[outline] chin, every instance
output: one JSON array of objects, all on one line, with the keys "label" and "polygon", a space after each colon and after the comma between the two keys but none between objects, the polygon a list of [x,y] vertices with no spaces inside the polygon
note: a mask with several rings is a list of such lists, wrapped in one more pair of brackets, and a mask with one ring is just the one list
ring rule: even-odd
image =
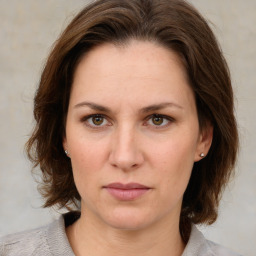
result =
[{"label": "chin", "polygon": [[136,231],[141,230],[149,226],[149,223],[145,222],[146,221],[134,220],[134,218],[131,220],[116,220],[107,222],[108,225],[115,229],[123,230]]},{"label": "chin", "polygon": [[118,211],[114,212],[109,216],[106,217],[108,218],[104,218],[104,222],[113,228],[123,230],[140,230],[145,228],[151,225],[154,221],[153,221],[152,217],[148,216],[148,214],[142,214],[144,213],[137,211],[139,210],[131,211],[127,210],[125,211]]}]

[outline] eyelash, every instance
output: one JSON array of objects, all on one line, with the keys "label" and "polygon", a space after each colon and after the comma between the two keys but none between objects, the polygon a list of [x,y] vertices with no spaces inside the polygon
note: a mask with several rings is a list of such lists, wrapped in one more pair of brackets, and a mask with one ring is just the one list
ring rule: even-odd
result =
[{"label": "eyelash", "polygon": [[[103,127],[102,125],[95,125],[89,124],[89,119],[94,118],[102,118],[104,119],[103,122],[108,119],[105,117],[107,116],[100,114],[94,114],[86,116],[81,119],[82,122],[86,124],[85,125],[93,129],[99,129]],[[111,125],[106,125],[109,126]]]},{"label": "eyelash", "polygon": [[146,119],[147,123],[150,119],[152,123],[153,122],[153,118],[159,118],[163,119],[163,122],[167,122],[167,123],[163,125],[161,123],[160,125],[152,124],[153,127],[154,125],[154,129],[159,129],[168,127],[173,121],[174,123],[174,119],[172,117],[160,114],[153,114],[149,116]]},{"label": "eyelash", "polygon": [[[101,129],[106,126],[111,126],[111,124],[103,125],[99,124],[101,125],[90,124],[89,121],[92,118],[103,118],[103,122],[107,121],[108,122],[109,122],[107,117],[105,115],[101,114],[94,114],[86,116],[81,119],[81,122],[85,123],[85,125],[93,129]],[[154,128],[155,129],[159,129],[168,127],[171,123],[175,121],[172,117],[160,114],[153,114],[145,118],[146,123],[147,122],[151,120],[151,122],[153,122],[152,119],[155,118],[162,118],[163,120],[163,122],[167,122],[166,124],[162,125],[163,124],[157,125],[152,124],[152,125]],[[144,126],[146,126],[145,124]]]}]

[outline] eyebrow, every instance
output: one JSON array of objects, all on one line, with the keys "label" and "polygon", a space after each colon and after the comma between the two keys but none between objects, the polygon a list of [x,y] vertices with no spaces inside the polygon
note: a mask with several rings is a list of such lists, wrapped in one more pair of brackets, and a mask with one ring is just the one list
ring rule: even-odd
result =
[{"label": "eyebrow", "polygon": [[108,108],[104,106],[89,102],[82,102],[80,103],[75,105],[74,108],[77,108],[87,106],[94,110],[103,112],[107,112],[108,113],[112,111]]},{"label": "eyebrow", "polygon": [[183,107],[175,103],[169,102],[164,102],[166,103],[155,104],[145,107],[140,110],[140,112],[145,113],[156,111],[169,107],[173,107],[181,109],[183,109]]},{"label": "eyebrow", "polygon": [[[139,110],[139,112],[144,113],[146,113],[160,110],[168,107],[172,107],[176,108],[183,109],[183,107],[175,103],[169,102],[165,102],[163,103],[162,103],[150,105]],[[111,113],[112,112],[109,108],[95,103],[89,102],[82,102],[75,105],[74,108],[77,108],[86,106],[94,110],[107,113]]]}]

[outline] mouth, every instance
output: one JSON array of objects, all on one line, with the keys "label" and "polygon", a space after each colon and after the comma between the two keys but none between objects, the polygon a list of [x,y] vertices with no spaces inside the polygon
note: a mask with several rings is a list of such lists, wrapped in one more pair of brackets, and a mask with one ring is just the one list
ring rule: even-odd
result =
[{"label": "mouth", "polygon": [[130,183],[126,184],[118,183],[111,183],[106,186],[102,187],[108,191],[108,193],[116,199],[122,201],[129,201],[134,200],[140,197],[149,191],[151,188],[141,184],[137,183]]}]

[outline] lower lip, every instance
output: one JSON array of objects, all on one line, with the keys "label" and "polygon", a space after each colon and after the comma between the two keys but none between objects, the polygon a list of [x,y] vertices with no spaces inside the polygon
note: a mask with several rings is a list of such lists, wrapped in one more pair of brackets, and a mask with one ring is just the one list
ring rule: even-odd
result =
[{"label": "lower lip", "polygon": [[109,188],[106,188],[109,193],[115,198],[122,201],[127,201],[134,200],[140,197],[149,191],[149,189],[148,188],[128,189]]}]

